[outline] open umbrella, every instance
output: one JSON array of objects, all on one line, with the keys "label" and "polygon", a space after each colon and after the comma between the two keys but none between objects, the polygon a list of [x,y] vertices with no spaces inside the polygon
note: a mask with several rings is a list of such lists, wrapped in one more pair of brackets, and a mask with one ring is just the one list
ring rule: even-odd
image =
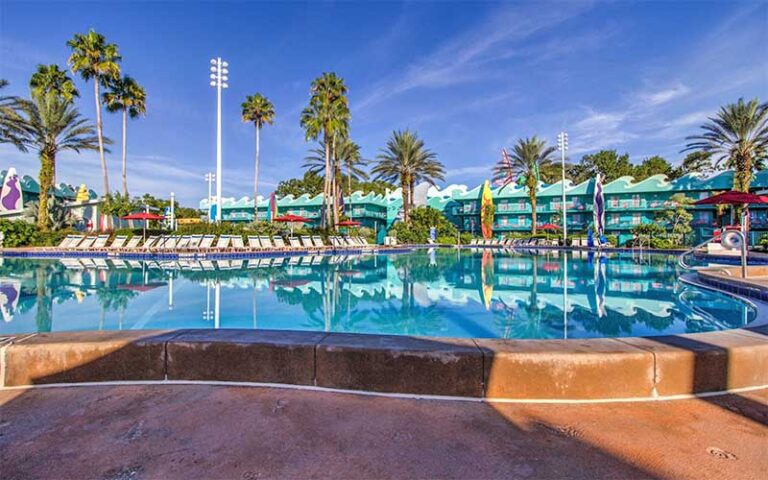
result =
[{"label": "open umbrella", "polygon": [[548,235],[549,231],[560,230],[561,227],[557,225],[550,223],[546,223],[537,228],[543,230],[547,233],[547,240],[550,240],[549,239]]},{"label": "open umbrella", "polygon": [[768,196],[758,195],[750,193],[735,191],[728,191],[714,196],[699,200],[694,203],[696,205],[718,205],[727,204],[731,205],[748,204],[763,204],[768,203]]},{"label": "open umbrella", "polygon": [[362,224],[358,221],[350,220],[346,220],[344,221],[339,222],[335,225],[342,227],[350,227],[359,226]]},{"label": "open umbrella", "polygon": [[309,223],[313,221],[308,218],[302,216],[291,214],[286,214],[272,219],[273,222],[277,222],[288,223],[289,225],[291,237],[293,236],[294,223]]},{"label": "open umbrella", "polygon": [[345,221],[341,221],[336,224],[339,227],[356,227],[361,225],[362,224],[358,221],[350,220],[343,220]]},{"label": "open umbrella", "polygon": [[147,221],[154,220],[163,220],[165,217],[161,215],[154,214],[146,212],[141,212],[139,213],[134,213],[121,217],[122,219],[129,220],[144,220],[143,231],[143,238],[146,239],[146,233]]},{"label": "open umbrella", "polygon": [[[768,196],[758,195],[746,192],[733,191],[729,191],[723,193],[699,200],[694,203],[696,205],[737,205],[760,204],[768,204]],[[748,206],[746,212],[746,224],[749,221]],[[746,229],[745,231],[748,230],[748,225],[745,225]]]}]

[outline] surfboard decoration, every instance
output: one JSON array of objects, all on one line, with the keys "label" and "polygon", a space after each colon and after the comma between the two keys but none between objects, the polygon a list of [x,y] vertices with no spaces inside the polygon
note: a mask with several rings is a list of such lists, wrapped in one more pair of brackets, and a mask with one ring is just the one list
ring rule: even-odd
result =
[{"label": "surfboard decoration", "polygon": [[481,223],[481,231],[484,239],[491,239],[493,233],[492,229],[494,220],[494,205],[489,181],[485,180],[481,193],[480,217]]},{"label": "surfboard decoration", "polygon": [[10,212],[19,211],[23,208],[21,191],[19,178],[15,168],[9,168],[3,182],[2,188],[0,191],[0,212]]},{"label": "surfboard decoration", "polygon": [[483,249],[481,260],[481,289],[483,301],[486,310],[490,310],[493,292],[495,276],[494,274],[493,255],[491,249]]}]

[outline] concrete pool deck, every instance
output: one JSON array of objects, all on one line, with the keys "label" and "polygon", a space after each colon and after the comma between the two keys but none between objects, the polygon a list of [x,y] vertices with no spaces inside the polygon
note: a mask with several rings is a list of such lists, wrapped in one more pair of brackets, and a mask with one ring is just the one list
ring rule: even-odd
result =
[{"label": "concrete pool deck", "polygon": [[16,389],[0,389],[0,470],[4,479],[43,478],[95,478],[111,480],[214,478],[254,479],[265,478],[485,478],[575,479],[616,478],[762,479],[768,468],[768,390],[700,399],[653,402],[595,404],[491,404],[451,401],[402,399],[276,389],[195,385],[146,385]]}]

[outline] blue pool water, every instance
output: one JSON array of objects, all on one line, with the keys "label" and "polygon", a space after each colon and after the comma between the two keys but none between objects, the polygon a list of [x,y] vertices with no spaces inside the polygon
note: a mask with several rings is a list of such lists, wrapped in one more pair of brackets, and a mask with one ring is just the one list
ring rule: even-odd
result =
[{"label": "blue pool water", "polygon": [[204,262],[173,261],[161,262],[62,259],[0,259],[0,334],[78,330],[210,328],[254,328],[458,337],[515,338],[587,338],[692,333],[740,327],[754,319],[753,308],[733,298],[678,282],[676,256],[613,254],[550,251],[534,254],[444,249],[424,249],[405,254],[385,255],[327,256]]}]

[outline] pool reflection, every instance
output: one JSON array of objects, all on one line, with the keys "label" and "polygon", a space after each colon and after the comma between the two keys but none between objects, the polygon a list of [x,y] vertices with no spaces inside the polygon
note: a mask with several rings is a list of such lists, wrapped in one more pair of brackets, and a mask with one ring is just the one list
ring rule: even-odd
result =
[{"label": "pool reflection", "polygon": [[545,251],[537,255],[500,252],[445,249],[432,249],[397,255],[318,256],[210,261],[146,262],[96,259],[29,260],[4,258],[0,267],[0,334],[68,330],[164,328],[260,328],[440,336],[516,338],[579,338],[690,333],[739,327],[753,319],[753,309],[726,296],[686,286],[678,282],[676,257],[668,256]]}]

